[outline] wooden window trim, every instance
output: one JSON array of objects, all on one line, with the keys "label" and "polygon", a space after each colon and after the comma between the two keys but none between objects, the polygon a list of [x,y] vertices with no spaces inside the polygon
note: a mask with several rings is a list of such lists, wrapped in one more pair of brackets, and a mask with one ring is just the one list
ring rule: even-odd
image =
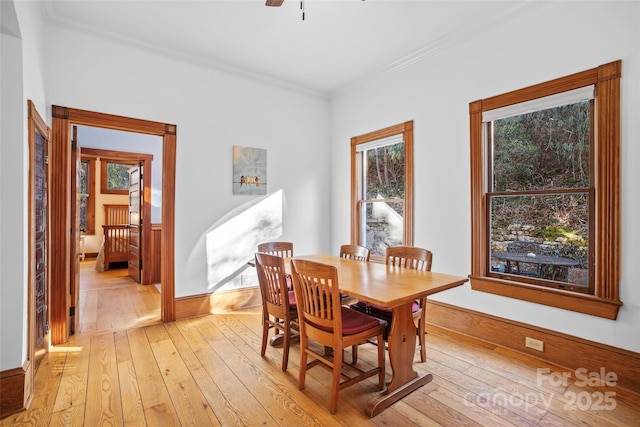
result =
[{"label": "wooden window trim", "polygon": [[87,187],[86,230],[81,234],[88,235],[95,235],[95,202],[96,198],[95,193],[95,169],[96,171],[95,162],[95,157],[83,156],[81,153],[81,162],[85,162],[89,165],[87,166],[89,178],[87,183]]},{"label": "wooden window trim", "polygon": [[114,189],[108,188],[107,179],[107,167],[109,163],[126,164],[133,166],[137,163],[121,159],[105,158],[100,158],[101,172],[100,176],[101,182],[101,194],[114,194],[129,195],[129,189]]},{"label": "wooden window trim", "polygon": [[[356,150],[357,145],[400,134],[403,134],[405,153],[405,179],[404,220],[404,233],[403,237],[405,245],[409,246],[413,245],[414,205],[413,136],[413,121],[409,121],[399,124],[351,138],[351,244],[359,244],[360,238],[359,179],[359,166],[357,162],[358,154]],[[385,262],[384,258],[371,255],[371,261],[380,262]]]},{"label": "wooden window trim", "polygon": [[[620,256],[620,83],[622,64],[620,60],[585,71],[504,94],[470,103],[471,197],[471,240],[472,248],[470,281],[472,289],[615,320],[622,303],[619,299]],[[595,172],[594,180],[595,198],[594,254],[595,260],[593,264],[595,285],[594,295],[588,295],[549,288],[543,288],[512,280],[499,279],[488,276],[488,240],[487,231],[488,221],[486,191],[488,187],[486,165],[487,142],[483,137],[482,112],[594,84],[596,88],[596,138],[594,146]]]}]

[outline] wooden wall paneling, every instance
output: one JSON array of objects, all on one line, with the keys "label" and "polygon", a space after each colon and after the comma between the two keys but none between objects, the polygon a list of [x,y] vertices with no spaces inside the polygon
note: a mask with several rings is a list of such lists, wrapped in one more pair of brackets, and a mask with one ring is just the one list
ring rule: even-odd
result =
[{"label": "wooden wall paneling", "polygon": [[33,378],[32,365],[27,361],[23,367],[7,370],[0,372],[0,389],[2,392],[0,402],[0,419],[20,411],[27,408],[33,397]]},{"label": "wooden wall paneling", "polygon": [[261,295],[258,287],[243,288],[243,289],[220,292],[177,298],[175,306],[175,315],[177,320],[201,316],[216,313],[226,312],[262,305]]},{"label": "wooden wall paneling", "polygon": [[[427,330],[449,333],[455,335],[468,337],[519,352],[565,369],[576,378],[574,374],[577,369],[586,368],[588,372],[601,372],[601,367],[607,372],[614,372],[617,377],[617,386],[640,394],[640,354],[622,349],[534,326],[435,301],[427,301]],[[525,346],[525,337],[530,337],[544,342],[544,351],[540,352]]]},{"label": "wooden wall paneling", "polygon": [[151,227],[150,260],[150,266],[149,270],[150,276],[149,284],[161,283],[161,262],[162,240],[162,224],[152,224]]}]

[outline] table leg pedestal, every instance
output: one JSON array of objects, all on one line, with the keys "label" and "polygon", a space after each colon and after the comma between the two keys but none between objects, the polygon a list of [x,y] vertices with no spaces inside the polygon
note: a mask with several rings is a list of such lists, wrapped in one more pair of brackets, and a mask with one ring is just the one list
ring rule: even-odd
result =
[{"label": "table leg pedestal", "polygon": [[[283,333],[279,333],[274,335],[269,339],[269,341],[270,345],[274,347],[282,347],[284,343],[284,335]],[[298,332],[293,330],[292,329],[290,339],[290,343],[294,343],[299,341],[300,337]]]},{"label": "table leg pedestal", "polygon": [[418,374],[413,368],[413,361],[416,350],[416,329],[411,310],[412,304],[407,304],[393,309],[393,321],[388,340],[388,351],[389,359],[392,370],[392,378],[386,389],[365,407],[365,413],[371,417],[381,413],[384,409],[415,390],[430,382],[433,378],[431,374]]}]

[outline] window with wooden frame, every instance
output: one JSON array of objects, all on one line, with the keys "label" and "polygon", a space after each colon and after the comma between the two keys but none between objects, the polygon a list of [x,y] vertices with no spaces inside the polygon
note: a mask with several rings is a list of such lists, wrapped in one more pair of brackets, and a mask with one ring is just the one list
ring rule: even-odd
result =
[{"label": "window with wooden frame", "polygon": [[367,247],[371,254],[371,260],[384,262],[387,247],[402,245],[411,246],[413,242],[413,122],[409,121],[398,125],[351,138],[351,242]]},{"label": "window with wooden frame", "polygon": [[80,183],[80,202],[79,206],[80,224],[80,230],[83,235],[91,235],[95,234],[95,158],[81,156],[79,173]]},{"label": "window with wooden frame", "polygon": [[129,169],[137,164],[121,160],[101,158],[101,194],[129,194]]},{"label": "window with wooden frame", "polygon": [[615,320],[620,306],[619,293],[620,197],[619,193],[620,133],[620,92],[621,60],[575,74],[515,91],[470,103],[472,251],[471,285],[474,289]]}]

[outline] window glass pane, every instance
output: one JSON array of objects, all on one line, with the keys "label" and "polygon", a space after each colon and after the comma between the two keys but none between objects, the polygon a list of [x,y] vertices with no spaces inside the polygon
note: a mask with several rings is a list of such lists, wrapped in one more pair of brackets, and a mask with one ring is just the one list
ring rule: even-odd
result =
[{"label": "window glass pane", "polygon": [[131,166],[132,165],[127,164],[113,163],[109,162],[107,165],[107,188],[110,190],[129,190],[129,176],[128,172]]},{"label": "window glass pane", "polygon": [[494,192],[571,188],[589,188],[591,131],[591,104],[588,100],[574,104],[562,106],[493,121],[493,180]]},{"label": "window glass pane", "polygon": [[364,169],[366,172],[365,179],[364,199],[387,198],[404,198],[405,159],[404,158],[404,142],[394,144],[367,150],[364,153]]},{"label": "window glass pane", "polygon": [[568,194],[505,196],[490,196],[490,231],[491,271],[514,274],[561,282],[569,282],[587,287],[588,283],[589,251],[588,217],[589,209],[589,193],[574,193]]},{"label": "window glass pane", "polygon": [[386,256],[386,247],[403,245],[404,216],[404,202],[400,201],[396,202],[388,202],[380,201],[363,203],[362,208],[363,215],[362,226],[363,245],[367,247],[373,256]]}]

